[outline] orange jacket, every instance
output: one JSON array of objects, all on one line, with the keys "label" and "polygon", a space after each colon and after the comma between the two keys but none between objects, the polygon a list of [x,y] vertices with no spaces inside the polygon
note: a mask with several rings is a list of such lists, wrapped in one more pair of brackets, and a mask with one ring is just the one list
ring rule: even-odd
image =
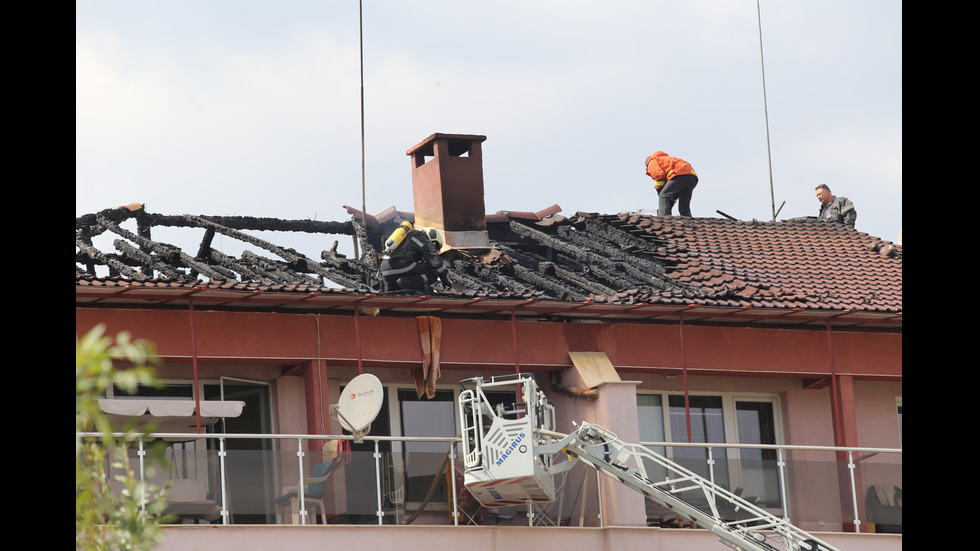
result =
[{"label": "orange jacket", "polygon": [[689,174],[697,175],[691,165],[685,161],[676,157],[672,157],[661,151],[657,151],[646,159],[646,174],[655,180],[655,189],[659,192],[669,180],[675,176]]}]

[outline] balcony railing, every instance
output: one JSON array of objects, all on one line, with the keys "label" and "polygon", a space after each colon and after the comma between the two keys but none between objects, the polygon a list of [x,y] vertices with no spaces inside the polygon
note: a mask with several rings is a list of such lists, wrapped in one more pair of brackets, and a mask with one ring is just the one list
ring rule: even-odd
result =
[{"label": "balcony railing", "polygon": [[[581,464],[555,478],[557,498],[552,503],[493,509],[483,508],[464,490],[459,438],[367,436],[358,444],[348,435],[306,435],[153,433],[130,449],[131,463],[143,482],[161,487],[170,484],[168,512],[180,523],[259,524],[494,524],[604,526],[602,475]],[[895,449],[642,442],[646,446],[806,530],[853,532],[901,532],[902,450]],[[684,526],[684,519],[646,499],[648,526]],[[166,463],[153,466],[143,459],[150,439],[166,443]]]}]

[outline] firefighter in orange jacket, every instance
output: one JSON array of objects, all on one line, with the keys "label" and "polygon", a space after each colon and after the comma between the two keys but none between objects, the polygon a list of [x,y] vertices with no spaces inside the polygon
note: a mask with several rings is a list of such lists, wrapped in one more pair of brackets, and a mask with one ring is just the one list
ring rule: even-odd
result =
[{"label": "firefighter in orange jacket", "polygon": [[646,174],[653,178],[659,198],[658,216],[671,216],[674,203],[678,203],[679,215],[684,216],[691,216],[690,204],[694,189],[698,182],[698,177],[690,164],[680,158],[672,157],[661,151],[657,151],[645,160]]}]

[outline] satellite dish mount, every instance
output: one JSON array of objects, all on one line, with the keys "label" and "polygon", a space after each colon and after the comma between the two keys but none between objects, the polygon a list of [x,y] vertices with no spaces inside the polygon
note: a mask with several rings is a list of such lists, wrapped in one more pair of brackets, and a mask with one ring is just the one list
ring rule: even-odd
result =
[{"label": "satellite dish mount", "polygon": [[383,401],[383,387],[379,379],[371,374],[361,374],[354,378],[344,389],[338,404],[330,405],[330,415],[335,415],[345,430],[349,431],[353,436],[355,442],[359,443],[363,441],[363,437],[369,433],[371,424],[380,412]]}]

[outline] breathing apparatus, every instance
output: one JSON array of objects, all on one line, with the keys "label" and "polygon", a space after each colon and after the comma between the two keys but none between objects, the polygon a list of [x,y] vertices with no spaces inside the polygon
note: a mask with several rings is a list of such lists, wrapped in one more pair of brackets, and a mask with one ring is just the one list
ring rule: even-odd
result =
[{"label": "breathing apparatus", "polygon": [[407,221],[403,221],[392,233],[385,242],[385,252],[389,253],[395,250],[413,229],[413,227],[411,223]]}]

